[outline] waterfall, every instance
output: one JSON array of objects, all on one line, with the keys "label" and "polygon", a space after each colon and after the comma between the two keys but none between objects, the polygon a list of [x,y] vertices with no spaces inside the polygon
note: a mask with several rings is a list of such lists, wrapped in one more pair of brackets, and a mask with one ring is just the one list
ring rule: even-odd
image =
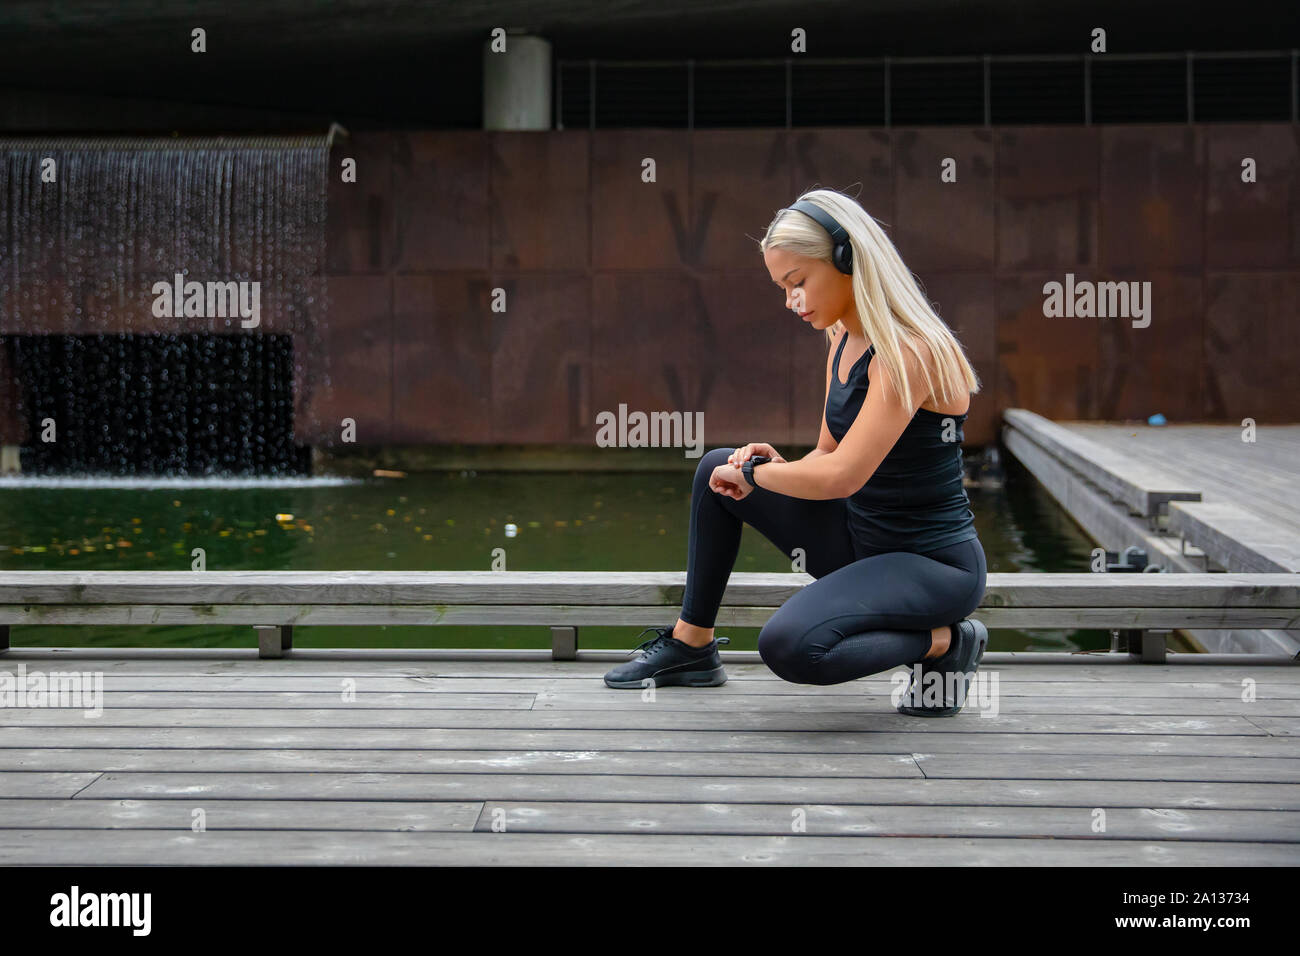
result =
[{"label": "waterfall", "polygon": [[303,472],[308,451],[293,442],[294,424],[310,412],[311,387],[328,381],[321,340],[326,305],[324,264],[328,136],[278,137],[0,139],[0,443],[21,446],[24,472],[124,475],[245,475]]}]

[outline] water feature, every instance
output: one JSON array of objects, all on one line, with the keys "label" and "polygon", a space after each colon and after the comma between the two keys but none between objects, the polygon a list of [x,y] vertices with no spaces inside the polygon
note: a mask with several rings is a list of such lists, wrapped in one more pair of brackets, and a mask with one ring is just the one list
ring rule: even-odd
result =
[{"label": "water feature", "polygon": [[7,387],[0,395],[0,440],[23,447],[23,472],[115,474],[283,474],[303,471],[307,450],[293,442],[294,425],[310,412],[312,388],[329,384],[320,339],[326,305],[324,266],[328,136],[116,139],[0,139],[0,375]]}]

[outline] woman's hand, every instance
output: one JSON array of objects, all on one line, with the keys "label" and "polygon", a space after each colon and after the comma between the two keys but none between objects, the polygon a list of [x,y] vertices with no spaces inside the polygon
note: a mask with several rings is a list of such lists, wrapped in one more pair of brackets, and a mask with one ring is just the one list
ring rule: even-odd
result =
[{"label": "woman's hand", "polygon": [[754,490],[745,480],[739,468],[729,464],[724,464],[716,467],[709,478],[709,487],[714,491],[740,501]]},{"label": "woman's hand", "polygon": [[744,462],[755,455],[759,455],[767,457],[773,461],[784,462],[785,460],[771,445],[766,443],[757,442],[747,444],[736,449],[728,459],[729,463],[739,468]]}]

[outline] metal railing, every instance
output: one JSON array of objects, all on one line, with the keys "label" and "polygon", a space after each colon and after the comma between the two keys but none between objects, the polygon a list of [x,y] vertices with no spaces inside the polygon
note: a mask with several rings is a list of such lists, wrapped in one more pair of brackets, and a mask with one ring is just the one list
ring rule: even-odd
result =
[{"label": "metal railing", "polygon": [[[704,68],[725,71],[768,67],[784,69],[785,128],[796,125],[795,82],[798,71],[840,67],[861,68],[861,77],[880,87],[881,96],[878,111],[884,122],[862,124],[894,126],[897,114],[895,72],[903,68],[931,66],[979,65],[982,79],[982,125],[993,126],[999,100],[993,89],[993,79],[999,67],[1030,63],[1077,64],[1082,125],[1094,124],[1097,98],[1096,72],[1125,64],[1184,63],[1184,117],[1180,122],[1197,122],[1197,65],[1214,62],[1289,61],[1286,97],[1278,96],[1278,102],[1289,102],[1289,122],[1296,123],[1300,109],[1300,51],[1293,49],[1266,51],[1100,54],[989,55],[942,57],[799,58],[792,57],[725,60],[556,60],[553,88],[556,129],[565,129],[566,105],[565,74],[570,74],[570,89],[575,75],[585,74],[586,119],[587,128],[598,129],[598,105],[603,71],[644,69],[684,71],[685,90],[681,105],[685,128],[694,129],[697,122],[697,71]],[[1141,80],[1140,71],[1131,73],[1135,85]],[[1122,118],[1101,121],[1162,121],[1146,119],[1126,120]],[[582,99],[570,90],[571,101],[576,97],[580,109]],[[1284,116],[1275,116],[1273,121],[1286,121]]]}]

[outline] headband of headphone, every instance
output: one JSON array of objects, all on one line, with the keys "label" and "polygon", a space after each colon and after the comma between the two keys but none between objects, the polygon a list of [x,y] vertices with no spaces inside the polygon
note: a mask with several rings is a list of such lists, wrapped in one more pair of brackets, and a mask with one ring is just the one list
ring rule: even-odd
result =
[{"label": "headband of headphone", "polygon": [[803,212],[819,223],[829,233],[832,244],[832,262],[841,273],[852,274],[852,247],[848,233],[834,218],[818,206],[808,201],[801,200],[786,208]]}]

